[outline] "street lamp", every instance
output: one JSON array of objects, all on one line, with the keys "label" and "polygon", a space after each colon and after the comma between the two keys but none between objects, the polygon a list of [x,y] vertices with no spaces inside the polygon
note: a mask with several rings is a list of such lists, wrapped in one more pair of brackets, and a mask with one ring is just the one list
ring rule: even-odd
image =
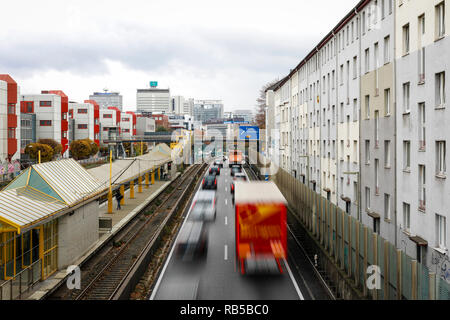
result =
[{"label": "street lamp", "polygon": [[357,201],[358,215],[358,219],[360,222],[362,221],[361,216],[360,200],[361,196],[360,189],[360,173],[359,171],[357,172],[343,172],[343,174],[353,175],[357,175],[357,190],[358,188],[357,195]]}]

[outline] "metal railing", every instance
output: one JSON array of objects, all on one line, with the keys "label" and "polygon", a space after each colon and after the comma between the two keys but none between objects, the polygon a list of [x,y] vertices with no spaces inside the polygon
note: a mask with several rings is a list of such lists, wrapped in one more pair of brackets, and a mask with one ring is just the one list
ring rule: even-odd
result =
[{"label": "metal railing", "polygon": [[20,272],[12,279],[8,280],[0,285],[0,300],[10,300],[21,299],[23,294],[29,291],[36,283],[40,281],[41,277],[41,270],[42,264],[40,258],[28,267]]}]

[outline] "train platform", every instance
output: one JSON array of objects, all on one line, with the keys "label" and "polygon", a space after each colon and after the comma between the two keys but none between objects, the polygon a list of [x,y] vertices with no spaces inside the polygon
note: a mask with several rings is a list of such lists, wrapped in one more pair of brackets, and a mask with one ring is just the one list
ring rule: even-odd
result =
[{"label": "train platform", "polygon": [[[130,190],[125,190],[124,203],[121,207],[121,210],[117,210],[117,202],[113,197],[113,214],[107,214],[108,206],[106,202],[99,206],[99,218],[111,218],[112,229],[108,232],[99,232],[99,238],[97,242],[88,249],[86,253],[76,261],[72,265],[79,265],[97,253],[104,243],[108,241],[117,234],[119,230],[137,215],[141,210],[144,207],[160,194],[171,182],[174,179],[180,175],[177,171],[172,180],[165,181],[155,180],[155,183],[147,188],[143,184],[142,193],[138,193],[138,186],[135,186],[134,199],[130,199]],[[44,298],[53,291],[64,281],[66,281],[67,275],[66,270],[60,270],[45,280],[36,284],[30,293],[22,298],[25,300],[39,300]]]}]

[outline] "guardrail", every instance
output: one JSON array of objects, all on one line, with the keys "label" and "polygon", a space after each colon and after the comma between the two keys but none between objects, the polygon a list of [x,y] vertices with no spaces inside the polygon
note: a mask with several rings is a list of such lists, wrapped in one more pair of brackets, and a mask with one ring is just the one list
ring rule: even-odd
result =
[{"label": "guardrail", "polygon": [[15,278],[8,280],[0,285],[0,300],[8,300],[21,299],[23,294],[32,288],[36,283],[40,281],[41,277],[41,268],[42,264],[40,259],[39,259],[16,275]]}]

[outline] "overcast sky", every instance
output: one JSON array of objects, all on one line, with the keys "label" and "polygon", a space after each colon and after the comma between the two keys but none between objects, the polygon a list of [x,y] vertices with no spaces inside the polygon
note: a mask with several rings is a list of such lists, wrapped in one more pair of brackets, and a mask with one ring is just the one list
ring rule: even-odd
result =
[{"label": "overcast sky", "polygon": [[359,1],[355,0],[208,0],[144,0],[108,1],[60,0],[56,1],[34,0],[30,1],[9,1],[2,4],[0,26],[0,73],[8,73],[18,82],[22,93],[38,93],[42,90],[53,89],[63,90],[71,101],[83,101],[93,92],[107,88],[112,91],[120,91],[123,96],[124,110],[133,110],[136,106],[136,88],[147,88],[149,81],[158,81],[159,87],[170,87],[171,94],[198,99],[223,99],[226,110],[253,108],[261,86],[274,79],[284,77]]}]

